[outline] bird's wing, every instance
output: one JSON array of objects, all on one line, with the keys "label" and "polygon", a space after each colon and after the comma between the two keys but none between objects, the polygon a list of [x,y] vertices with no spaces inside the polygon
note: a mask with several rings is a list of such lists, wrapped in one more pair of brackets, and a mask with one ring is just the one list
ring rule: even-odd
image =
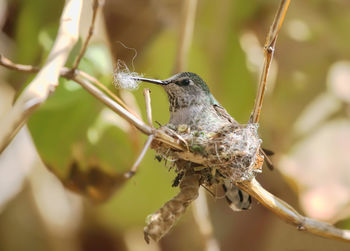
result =
[{"label": "bird's wing", "polygon": [[230,181],[226,180],[223,185],[223,188],[225,192],[225,196],[230,208],[234,211],[238,211],[250,209],[252,202],[251,196],[247,193],[243,191],[242,191],[233,184]]},{"label": "bird's wing", "polygon": [[219,116],[226,119],[231,123],[235,124],[238,122],[234,120],[228,113],[225,108],[224,109],[221,105],[217,104],[214,104],[213,107],[217,114]]}]

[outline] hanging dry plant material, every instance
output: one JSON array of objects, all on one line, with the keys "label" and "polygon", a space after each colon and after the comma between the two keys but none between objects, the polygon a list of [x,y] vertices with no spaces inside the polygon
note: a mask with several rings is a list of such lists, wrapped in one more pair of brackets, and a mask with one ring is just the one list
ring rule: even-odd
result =
[{"label": "hanging dry plant material", "polygon": [[156,241],[159,241],[173,226],[178,219],[184,214],[186,209],[190,204],[193,201],[198,197],[198,194],[200,175],[194,173],[189,171],[185,173],[181,180],[180,187],[180,192],[172,199],[163,205],[158,211],[151,215],[147,217],[147,225],[144,229],[144,233],[146,242],[149,243],[151,238]]}]

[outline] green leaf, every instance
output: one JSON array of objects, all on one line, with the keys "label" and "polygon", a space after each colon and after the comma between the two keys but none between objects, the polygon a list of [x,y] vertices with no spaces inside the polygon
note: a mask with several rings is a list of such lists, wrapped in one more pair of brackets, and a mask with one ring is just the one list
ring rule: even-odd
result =
[{"label": "green leaf", "polygon": [[87,195],[96,200],[102,200],[108,197],[119,183],[123,181],[122,175],[125,170],[130,167],[135,156],[133,155],[134,149],[131,144],[128,135],[124,129],[130,129],[128,124],[120,122],[121,127],[113,119],[118,117],[114,114],[84,90],[80,88],[75,89],[67,88],[69,82],[62,80],[56,91],[40,109],[33,115],[29,121],[29,127],[33,137],[36,146],[45,164],[69,187],[77,191]]}]

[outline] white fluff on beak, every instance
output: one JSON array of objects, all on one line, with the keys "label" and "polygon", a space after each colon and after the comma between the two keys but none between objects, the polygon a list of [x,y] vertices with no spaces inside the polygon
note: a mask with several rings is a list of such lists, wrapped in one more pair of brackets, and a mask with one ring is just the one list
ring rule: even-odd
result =
[{"label": "white fluff on beak", "polygon": [[141,81],[133,79],[136,77],[143,77],[143,75],[135,72],[131,72],[125,63],[124,61],[118,60],[116,70],[115,68],[114,77],[114,83],[117,88],[132,90],[136,89],[138,88]]}]

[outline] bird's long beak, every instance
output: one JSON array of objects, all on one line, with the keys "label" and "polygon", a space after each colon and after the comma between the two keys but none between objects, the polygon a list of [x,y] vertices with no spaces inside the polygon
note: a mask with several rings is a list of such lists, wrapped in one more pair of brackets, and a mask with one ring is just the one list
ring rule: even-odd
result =
[{"label": "bird's long beak", "polygon": [[142,81],[156,84],[163,85],[168,85],[169,83],[169,81],[165,81],[153,79],[144,78],[140,77],[133,77],[131,78],[137,81]]}]

